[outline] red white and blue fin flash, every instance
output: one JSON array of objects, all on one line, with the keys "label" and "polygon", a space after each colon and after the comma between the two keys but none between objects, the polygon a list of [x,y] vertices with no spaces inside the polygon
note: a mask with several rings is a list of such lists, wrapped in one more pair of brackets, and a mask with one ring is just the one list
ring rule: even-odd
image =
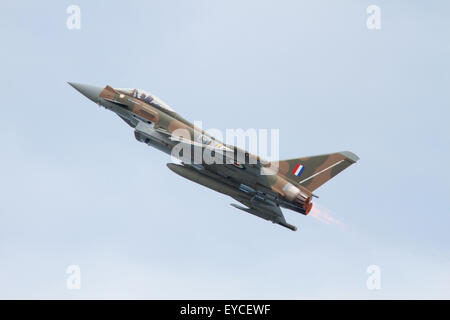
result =
[{"label": "red white and blue fin flash", "polygon": [[302,173],[304,169],[304,166],[299,163],[295,166],[295,167],[293,171],[292,172],[294,175],[299,177]]}]

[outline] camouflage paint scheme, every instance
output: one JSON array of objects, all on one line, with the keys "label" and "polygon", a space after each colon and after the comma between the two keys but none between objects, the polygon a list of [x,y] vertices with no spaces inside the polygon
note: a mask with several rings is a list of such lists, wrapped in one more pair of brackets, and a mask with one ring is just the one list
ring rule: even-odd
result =
[{"label": "camouflage paint scheme", "polygon": [[[356,155],[348,151],[309,157],[288,159],[275,162],[267,162],[252,154],[233,146],[229,146],[209,135],[179,115],[159,98],[140,89],[115,89],[109,86],[103,88],[74,83],[68,83],[74,88],[96,103],[114,112],[135,130],[136,139],[169,154],[176,155],[183,164],[166,164],[171,170],[185,178],[203,185],[218,192],[228,195],[247,207],[231,204],[237,208],[295,231],[296,227],[287,223],[280,208],[283,207],[307,215],[312,207],[313,191],[355,162],[359,160]],[[195,158],[196,151],[201,155],[206,154],[217,161],[206,161],[207,157]],[[173,152],[175,148],[180,148],[181,152]]]}]

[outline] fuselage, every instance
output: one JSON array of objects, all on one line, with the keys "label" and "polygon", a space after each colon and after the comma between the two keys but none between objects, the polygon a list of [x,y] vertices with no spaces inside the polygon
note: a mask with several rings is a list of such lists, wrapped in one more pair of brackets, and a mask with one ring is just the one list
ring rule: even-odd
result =
[{"label": "fuselage", "polygon": [[[222,189],[216,190],[231,196],[247,205],[257,197],[262,199],[304,214],[308,213],[311,208],[311,192],[294,183],[278,172],[278,170],[257,156],[235,147],[226,145],[203,130],[196,128],[193,124],[182,117],[159,98],[140,89],[117,89],[107,86],[99,91],[97,101],[93,92],[89,98],[109,110],[114,112],[128,124],[135,129],[135,136],[138,141],[145,143],[177,158],[187,165],[200,171],[202,175],[217,180],[224,185]],[[211,164],[205,160],[205,154],[214,160]],[[217,166],[217,159],[224,161]],[[199,178],[193,178],[197,182],[201,183]],[[232,192],[225,191],[230,189],[237,190]],[[265,174],[261,175],[261,170],[265,170]],[[181,146],[184,151],[177,150]],[[81,92],[75,85],[71,85]],[[188,157],[186,150],[190,151]],[[204,170],[206,165],[208,170]]]}]

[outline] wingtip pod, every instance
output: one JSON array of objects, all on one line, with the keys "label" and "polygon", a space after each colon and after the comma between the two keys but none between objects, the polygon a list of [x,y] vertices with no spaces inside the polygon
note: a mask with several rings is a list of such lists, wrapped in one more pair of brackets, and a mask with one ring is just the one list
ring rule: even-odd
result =
[{"label": "wingtip pod", "polygon": [[278,224],[287,228],[293,231],[297,231],[297,227],[287,223],[278,223]]},{"label": "wingtip pod", "polygon": [[259,211],[255,208],[249,208],[245,207],[232,203],[230,205],[238,209],[246,212],[259,217],[277,224],[282,226],[293,231],[297,231],[297,227],[286,222],[283,216],[278,218],[274,220],[270,217]]}]

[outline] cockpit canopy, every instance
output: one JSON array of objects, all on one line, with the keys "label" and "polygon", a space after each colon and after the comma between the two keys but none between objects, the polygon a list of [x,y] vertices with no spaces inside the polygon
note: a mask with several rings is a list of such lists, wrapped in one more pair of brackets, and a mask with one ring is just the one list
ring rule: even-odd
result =
[{"label": "cockpit canopy", "polygon": [[176,112],[164,102],[160,99],[154,95],[147,92],[141,89],[119,88],[116,90],[118,91],[134,97],[143,101],[149,104],[157,105],[158,106],[169,111]]}]

